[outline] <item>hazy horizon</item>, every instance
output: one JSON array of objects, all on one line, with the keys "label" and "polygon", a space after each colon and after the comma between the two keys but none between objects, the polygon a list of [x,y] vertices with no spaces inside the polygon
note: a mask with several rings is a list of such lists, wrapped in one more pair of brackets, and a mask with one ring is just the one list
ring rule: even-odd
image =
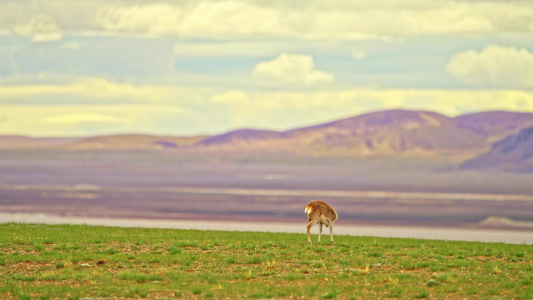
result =
[{"label": "hazy horizon", "polygon": [[[332,122],[354,117],[363,116],[361,115],[376,113],[386,111],[404,110],[409,111],[419,111],[439,113],[440,114],[452,118],[472,114],[488,112],[513,112],[509,110],[500,110],[478,111],[470,112],[453,116],[451,116],[434,111],[426,110],[418,110],[414,109],[412,110],[401,108],[390,108],[392,109],[370,111],[359,114],[324,121],[319,123],[305,124],[300,126],[288,128],[283,130],[278,130],[269,128],[251,127],[245,127],[231,128],[228,130],[217,132],[208,132],[188,135],[186,134],[181,135],[173,134],[160,134],[156,132],[144,132],[140,131],[122,132],[110,132],[101,134],[87,135],[69,135],[65,136],[57,135],[45,135],[41,136],[37,135],[21,134],[0,134],[0,136],[15,136],[35,138],[88,138],[102,136],[140,135],[161,136],[197,137],[202,136],[213,136],[223,134],[229,132],[241,130],[259,130],[283,132],[301,128],[311,127]],[[533,113],[533,112],[525,111],[524,113]]]}]

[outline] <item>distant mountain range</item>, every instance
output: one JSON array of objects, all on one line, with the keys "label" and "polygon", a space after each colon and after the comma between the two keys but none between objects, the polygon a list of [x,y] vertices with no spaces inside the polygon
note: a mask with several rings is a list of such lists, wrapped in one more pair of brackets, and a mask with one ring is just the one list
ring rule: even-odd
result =
[{"label": "distant mountain range", "polygon": [[475,158],[467,161],[461,165],[461,169],[486,169],[497,168],[506,170],[527,171],[533,170],[533,126],[520,131],[518,134],[509,136],[498,142],[493,145],[490,151]]},{"label": "distant mountain range", "polygon": [[206,138],[205,136],[188,137],[168,136],[159,136],[135,134],[126,134],[122,135],[98,136],[84,139],[64,146],[64,148],[71,150],[137,150],[160,149],[176,149],[181,147],[190,146]]},{"label": "distant mountain range", "polygon": [[489,150],[493,143],[501,139],[517,133],[521,130],[533,125],[533,113],[520,113],[501,111],[493,111],[464,115],[452,118],[434,112],[402,110],[390,110],[370,113],[323,124],[281,132],[249,129],[238,130],[200,140],[195,146],[208,150],[221,151],[238,151],[249,150],[278,151],[282,150],[314,155],[369,156],[380,156],[459,155],[472,156]]},{"label": "distant mountain range", "polygon": [[280,152],[316,156],[356,156],[361,157],[376,156],[380,157],[385,156],[415,157],[420,156],[444,156],[472,158],[461,165],[462,169],[498,168],[502,167],[516,169],[524,167],[533,169],[533,113],[520,113],[504,111],[492,111],[463,115],[451,118],[434,112],[405,110],[389,110],[369,113],[318,125],[294,129],[282,132],[265,130],[243,129],[212,136],[185,137],[140,135],[119,135],[66,139],[16,137],[12,136],[0,136],[0,149],[20,149],[47,148],[71,150],[135,150],[158,149],[186,149],[201,153],[229,152],[242,153]]},{"label": "distant mountain range", "polygon": [[61,148],[76,142],[84,139],[82,138],[36,138],[24,136],[12,135],[0,135],[0,150],[4,149],[16,149],[20,150],[25,149],[34,149],[57,148]]},{"label": "distant mountain range", "polygon": [[340,120],[324,124],[281,132],[258,130],[239,130],[201,140],[199,145],[209,148],[217,148],[217,150],[266,148],[270,150],[289,149],[303,153],[319,155],[355,155],[359,156],[378,155],[392,155],[405,154],[413,152],[438,152],[448,150],[479,148],[485,146],[485,137],[468,129],[461,129],[454,119],[432,112],[397,110],[391,110],[371,113]]}]

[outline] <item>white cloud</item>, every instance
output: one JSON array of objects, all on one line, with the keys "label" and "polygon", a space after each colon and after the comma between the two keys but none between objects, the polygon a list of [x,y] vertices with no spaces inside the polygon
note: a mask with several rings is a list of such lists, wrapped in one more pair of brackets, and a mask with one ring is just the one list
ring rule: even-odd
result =
[{"label": "white cloud", "polygon": [[495,2],[491,1],[475,2],[412,0],[398,2],[389,0],[363,1],[324,1],[308,2],[303,5],[293,6],[289,3],[242,1],[206,1],[187,3],[180,5],[165,4],[121,5],[111,5],[100,10],[94,19],[94,24],[104,30],[109,31],[156,35],[176,35],[184,37],[197,38],[231,39],[246,38],[256,39],[268,37],[284,38],[348,40],[357,39],[372,39],[399,36],[425,35],[478,34],[505,32],[530,32],[533,12],[533,4],[529,2]]},{"label": "white cloud", "polygon": [[470,85],[521,88],[529,88],[533,87],[533,53],[525,49],[520,49],[495,45],[489,45],[479,52],[473,51],[468,51],[459,53],[453,56],[447,66],[447,72],[462,82]]},{"label": "white cloud", "polygon": [[43,42],[59,40],[62,38],[62,34],[55,20],[48,16],[42,15],[36,15],[27,21],[22,23],[17,24],[14,29],[15,33],[22,36],[30,36],[36,42]]},{"label": "white cloud", "polygon": [[2,100],[8,100],[19,97],[36,97],[50,95],[68,95],[85,96],[90,97],[95,100],[105,100],[114,99],[118,97],[126,97],[132,101],[142,101],[157,102],[163,99],[168,99],[175,95],[180,89],[166,86],[134,85],[127,83],[118,83],[99,78],[81,78],[69,83],[61,84],[50,84],[10,85],[0,86],[0,104],[2,104]]},{"label": "white cloud", "polygon": [[[77,136],[122,133],[158,133],[169,130],[163,124],[187,116],[180,107],[159,104],[147,105],[131,103],[133,104],[111,105],[100,104],[82,105],[69,104],[57,105],[44,105],[40,106],[30,105],[1,105],[0,117],[5,119],[0,128],[0,134],[21,134],[31,136]],[[176,131],[181,129],[176,127]]]},{"label": "white cloud", "polygon": [[265,79],[283,83],[309,85],[319,83],[328,83],[334,81],[334,75],[328,72],[315,69],[313,58],[309,55],[297,54],[290,54],[284,53],[273,59],[273,60],[259,63],[255,66],[253,72],[254,76],[261,79]]},{"label": "white cloud", "polygon": [[[301,3],[282,1],[228,0],[214,1],[159,1],[155,3],[148,1],[108,1],[75,1],[61,0],[45,1],[36,0],[32,1],[0,1],[0,30],[1,34],[22,32],[40,41],[60,38],[61,32],[107,34],[128,34],[157,36],[174,35],[190,38],[235,39],[287,38],[339,40],[370,39],[401,36],[434,35],[461,35],[503,33],[529,33],[533,31],[533,3],[529,1],[445,1],[417,0],[395,1],[391,0],[357,1],[308,1]],[[62,28],[57,32],[56,27]]]},{"label": "white cloud", "polygon": [[183,16],[182,9],[178,6],[174,6],[167,4],[149,4],[147,5],[121,6],[110,6],[100,9],[95,16],[94,23],[101,27],[102,29],[110,31],[148,33],[146,34],[161,35],[175,33],[178,29]]},{"label": "white cloud", "polygon": [[180,34],[184,36],[195,37],[228,38],[262,36],[260,37],[279,36],[285,36],[289,35],[291,30],[283,18],[283,13],[275,8],[250,3],[242,1],[219,1],[215,2],[201,2],[196,6],[188,11],[181,24]]},{"label": "white cloud", "polygon": [[229,104],[234,106],[247,105],[250,101],[250,99],[247,93],[243,91],[239,90],[231,90],[220,94],[216,94],[211,97],[210,102],[214,103],[218,103]]},{"label": "white cloud", "polygon": [[122,118],[106,114],[88,113],[71,113],[67,114],[46,117],[41,120],[41,124],[57,124],[70,125],[82,123],[121,123],[126,121]]},{"label": "white cloud", "polygon": [[187,8],[175,5],[165,4],[152,4],[129,6],[109,6],[99,11],[93,21],[105,30],[120,32],[135,32],[158,36],[163,35],[178,35],[183,37],[208,38],[232,38],[258,36],[272,36],[287,35],[282,33],[288,29],[282,22],[280,12],[271,8],[259,6],[242,1],[221,1],[217,2],[200,2],[196,5]]},{"label": "white cloud", "polygon": [[[148,1],[75,1],[61,0],[45,1],[36,0],[32,1],[0,1],[0,30],[1,34],[22,32],[40,41],[60,38],[62,32],[86,34],[132,34],[142,36],[160,36],[173,35],[189,38],[224,39],[240,39],[283,38],[341,40],[394,38],[400,36],[439,35],[472,35],[500,33],[529,33],[533,31],[533,3],[529,1],[453,1],[407,0],[403,1],[383,0],[366,1],[362,0],[348,1],[308,1],[301,3],[281,1],[229,0],[213,1],[209,0],[193,1],[159,1],[155,3]],[[54,25],[62,31],[55,30]]]}]

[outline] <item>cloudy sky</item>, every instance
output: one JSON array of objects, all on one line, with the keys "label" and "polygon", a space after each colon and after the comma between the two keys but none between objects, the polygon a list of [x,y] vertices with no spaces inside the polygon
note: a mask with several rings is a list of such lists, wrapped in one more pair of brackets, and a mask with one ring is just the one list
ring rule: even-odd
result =
[{"label": "cloudy sky", "polygon": [[451,116],[484,110],[533,111],[533,1],[493,1],[385,0],[361,1],[314,0],[304,1],[224,1],[140,1],[1,0],[0,5],[0,134],[15,134],[35,136],[87,136],[105,134],[138,133],[182,135],[213,134],[240,128],[256,128],[282,130],[324,122],[377,110],[396,108],[431,110]]}]

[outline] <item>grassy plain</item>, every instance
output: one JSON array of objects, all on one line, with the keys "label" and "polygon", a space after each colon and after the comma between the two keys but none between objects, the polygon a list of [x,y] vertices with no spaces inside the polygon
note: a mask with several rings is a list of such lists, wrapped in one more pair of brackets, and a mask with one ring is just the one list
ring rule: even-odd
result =
[{"label": "grassy plain", "polygon": [[105,227],[101,226],[17,224],[0,224],[0,298],[34,299],[127,298],[238,298],[371,299],[384,298],[479,299],[533,299],[533,246],[463,242],[343,236],[337,236],[335,246],[326,237],[322,245],[307,245],[305,234],[179,230]]}]

